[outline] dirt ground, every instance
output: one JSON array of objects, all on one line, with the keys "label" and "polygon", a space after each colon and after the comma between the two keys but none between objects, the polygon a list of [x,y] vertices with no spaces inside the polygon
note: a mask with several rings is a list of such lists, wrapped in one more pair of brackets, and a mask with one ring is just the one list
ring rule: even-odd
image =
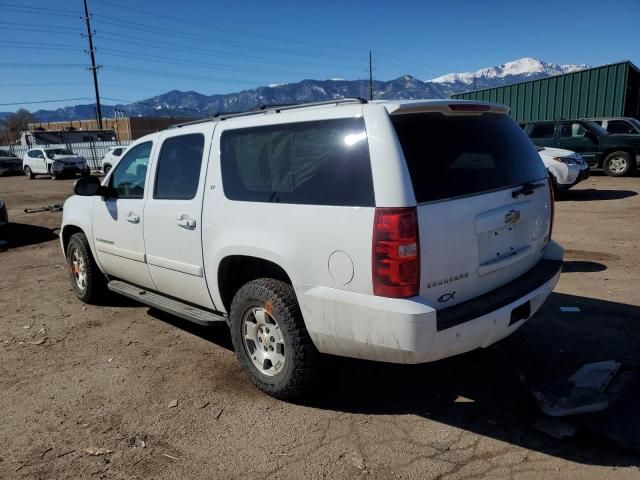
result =
[{"label": "dirt ground", "polygon": [[[618,449],[611,442],[590,431],[568,440],[556,440],[534,429],[539,410],[520,379],[534,385],[545,379],[565,377],[587,362],[611,359],[640,363],[640,220],[640,177],[617,179],[596,175],[558,201],[554,237],[567,248],[565,268],[559,285],[541,311],[514,335],[496,346],[455,358],[421,366],[394,366],[342,359],[327,359],[324,378],[312,398],[297,404],[279,402],[258,392],[239,369],[226,328],[204,329],[117,297],[100,306],[84,306],[73,296],[57,237],[61,213],[23,214],[23,208],[62,202],[71,192],[73,180],[0,178],[0,197],[8,204],[10,217],[9,249],[0,256],[0,479],[42,479],[89,478],[120,479],[303,478],[391,478],[436,479],[477,478],[550,479],[640,479],[640,454]],[[111,453],[93,456],[85,448],[107,448]],[[561,313],[560,306],[579,306],[581,313]]]}]

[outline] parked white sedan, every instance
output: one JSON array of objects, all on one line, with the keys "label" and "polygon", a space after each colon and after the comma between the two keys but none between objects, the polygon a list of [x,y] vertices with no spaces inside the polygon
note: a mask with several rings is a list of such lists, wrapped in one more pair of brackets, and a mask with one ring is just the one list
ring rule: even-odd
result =
[{"label": "parked white sedan", "polygon": [[581,155],[573,151],[561,149],[545,147],[538,148],[539,154],[552,178],[554,185],[556,191],[568,189],[590,176],[590,168]]}]

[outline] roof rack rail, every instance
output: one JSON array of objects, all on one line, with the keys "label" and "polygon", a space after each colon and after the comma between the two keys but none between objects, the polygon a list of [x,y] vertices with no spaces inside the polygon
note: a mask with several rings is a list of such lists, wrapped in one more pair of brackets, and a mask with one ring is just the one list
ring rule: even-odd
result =
[{"label": "roof rack rail", "polygon": [[306,108],[318,106],[349,103],[355,103],[364,104],[368,103],[366,99],[359,97],[347,97],[345,98],[316,102],[293,104],[289,104],[271,105],[267,104],[256,107],[253,109],[245,112],[223,113],[217,113],[206,118],[182,123],[169,126],[170,129],[214,121],[222,121],[231,118],[254,115],[263,113],[274,110],[277,114],[284,110],[289,110],[301,108]]}]

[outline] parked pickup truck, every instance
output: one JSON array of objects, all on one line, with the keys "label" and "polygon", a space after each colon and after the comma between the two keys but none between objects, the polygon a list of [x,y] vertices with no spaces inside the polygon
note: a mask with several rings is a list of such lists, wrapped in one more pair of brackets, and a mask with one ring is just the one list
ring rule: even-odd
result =
[{"label": "parked pickup truck", "polygon": [[358,98],[325,103],[278,107],[184,124],[137,139],[101,183],[94,176],[77,180],[74,195],[65,201],[60,240],[69,268],[71,283],[80,301],[97,303],[107,289],[203,325],[228,324],[238,361],[257,387],[278,398],[291,398],[304,392],[318,371],[321,353],[398,363],[429,362],[490,345],[512,334],[539,309],[559,279],[564,250],[551,239],[554,207],[548,174],[534,146],[501,105],[450,100],[367,102]]},{"label": "parked pickup truck", "polygon": [[558,121],[546,121],[527,123],[522,126],[535,145],[542,147],[560,148],[574,151],[581,155],[592,168],[601,168],[608,176],[625,176],[633,173],[640,162],[640,135],[610,134],[595,122],[584,120],[562,120]]}]

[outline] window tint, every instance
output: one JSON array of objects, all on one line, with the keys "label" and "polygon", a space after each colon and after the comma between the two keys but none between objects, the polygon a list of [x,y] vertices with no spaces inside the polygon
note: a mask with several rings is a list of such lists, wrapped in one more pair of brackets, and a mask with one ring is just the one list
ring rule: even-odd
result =
[{"label": "window tint", "polygon": [[112,153],[115,156],[120,156],[122,154],[123,148],[117,148],[113,150]]},{"label": "window tint", "polygon": [[613,120],[608,122],[607,131],[612,134],[629,134],[636,133],[634,128],[631,125],[624,121],[617,120]]},{"label": "window tint", "polygon": [[487,114],[476,116],[448,116],[438,113],[392,115],[392,120],[406,160],[413,186],[416,199],[419,203],[479,193],[518,185],[547,177],[546,170],[536,149],[523,131],[507,115]]},{"label": "window tint", "polygon": [[342,206],[374,206],[374,195],[368,145],[363,118],[347,118],[231,130],[224,132],[221,139],[221,161],[223,186],[226,197],[232,200]]},{"label": "window tint", "polygon": [[575,122],[566,122],[561,124],[560,128],[559,137],[584,137],[588,131],[581,123]]},{"label": "window tint", "polygon": [[544,123],[540,124],[535,124],[532,128],[530,134],[530,138],[553,138],[554,134],[554,130],[555,124],[551,123]]},{"label": "window tint", "polygon": [[198,186],[204,146],[204,136],[200,134],[190,134],[166,139],[162,146],[159,157],[156,175],[154,197],[158,199],[191,199],[195,196]]},{"label": "window tint", "polygon": [[145,142],[134,147],[130,150],[127,153],[117,165],[110,179],[110,186],[116,190],[119,198],[143,198],[147,167],[152,145],[152,142]]}]

